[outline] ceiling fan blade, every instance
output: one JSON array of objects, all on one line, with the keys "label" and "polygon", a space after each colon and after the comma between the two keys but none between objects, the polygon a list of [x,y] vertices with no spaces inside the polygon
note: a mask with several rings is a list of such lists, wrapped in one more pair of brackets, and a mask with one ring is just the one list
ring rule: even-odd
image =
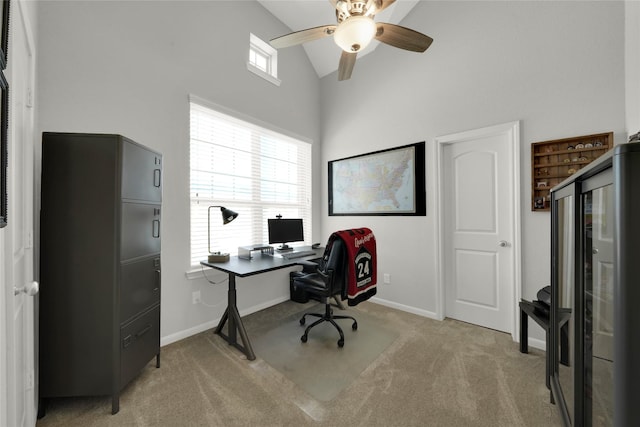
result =
[{"label": "ceiling fan blade", "polygon": [[374,0],[373,2],[375,6],[375,14],[379,13],[388,7],[396,1],[397,0]]},{"label": "ceiling fan blade", "polygon": [[377,32],[375,36],[376,40],[401,49],[417,52],[423,52],[430,46],[433,41],[432,38],[414,30],[393,24],[387,23],[377,23]]},{"label": "ceiling fan blade", "polygon": [[336,25],[326,25],[307,29],[287,34],[270,40],[270,45],[277,49],[293,46],[312,41],[326,37],[333,34],[336,28]]},{"label": "ceiling fan blade", "polygon": [[356,60],[357,56],[357,52],[350,52],[342,51],[339,63],[338,74],[338,80],[341,81],[350,79]]}]

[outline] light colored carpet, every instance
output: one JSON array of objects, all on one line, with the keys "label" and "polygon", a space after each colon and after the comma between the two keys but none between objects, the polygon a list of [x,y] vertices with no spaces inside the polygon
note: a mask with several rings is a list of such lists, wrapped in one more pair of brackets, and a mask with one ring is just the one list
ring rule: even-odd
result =
[{"label": "light colored carpet", "polygon": [[[452,320],[436,321],[368,302],[348,310],[380,319],[384,325],[400,334],[382,353],[330,401],[317,399],[264,360],[258,350],[252,362],[209,330],[162,348],[162,367],[157,370],[151,361],[121,395],[120,413],[110,415],[111,401],[109,397],[52,399],[45,418],[38,421],[38,427],[57,426],[71,427],[78,426],[106,427],[135,426],[251,426],[408,427],[412,426],[511,427],[553,427],[562,425],[555,406],[549,403],[549,392],[544,385],[545,361],[544,352],[534,349],[523,355],[510,335]],[[255,342],[289,316],[316,304],[302,305],[286,302],[243,318],[249,337]],[[345,330],[347,348],[352,331]],[[309,366],[316,362],[311,355]]]},{"label": "light colored carpet", "polygon": [[302,326],[299,321],[303,314],[308,312],[323,313],[325,309],[323,304],[318,305],[288,316],[268,331],[257,336],[252,342],[254,351],[263,360],[316,399],[327,402],[334,398],[357,377],[398,337],[399,333],[386,327],[382,320],[366,313],[353,310],[334,310],[334,315],[351,315],[357,319],[358,329],[353,331],[351,326],[353,322],[349,319],[335,321],[342,327],[345,337],[345,345],[340,349],[337,344],[339,333],[329,322],[324,322],[311,329],[306,343],[302,343],[300,339],[306,326],[318,319],[307,315],[306,325]]}]

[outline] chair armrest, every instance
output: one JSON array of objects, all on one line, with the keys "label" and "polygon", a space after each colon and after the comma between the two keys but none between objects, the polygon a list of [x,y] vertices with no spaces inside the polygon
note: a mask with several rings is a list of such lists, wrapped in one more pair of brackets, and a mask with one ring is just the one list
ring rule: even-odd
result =
[{"label": "chair armrest", "polygon": [[325,271],[318,269],[317,272],[323,279],[325,282],[326,283],[330,283],[328,282],[332,279],[334,271],[333,269],[328,269]]},{"label": "chair armrest", "polygon": [[304,266],[315,267],[319,266],[318,265],[317,263],[311,261],[305,260],[299,260],[301,261],[297,261],[296,264]]},{"label": "chair armrest", "polygon": [[297,273],[302,275],[293,276],[293,286],[297,288],[299,286],[303,289],[316,295],[325,296],[330,296],[329,294],[331,286],[331,281],[334,271],[332,270],[323,271],[318,269],[318,270],[312,273],[304,274],[303,272]]},{"label": "chair armrest", "polygon": [[314,262],[306,260],[301,260],[296,263],[296,264],[302,266],[303,268],[302,272],[305,273],[313,273],[317,272],[318,268],[318,264]]}]

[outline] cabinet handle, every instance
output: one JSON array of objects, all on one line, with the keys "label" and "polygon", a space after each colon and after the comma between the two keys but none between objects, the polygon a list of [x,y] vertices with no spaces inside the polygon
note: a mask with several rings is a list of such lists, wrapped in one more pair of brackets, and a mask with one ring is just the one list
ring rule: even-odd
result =
[{"label": "cabinet handle", "polygon": [[157,275],[156,281],[156,285],[153,291],[156,292],[160,289],[161,277],[161,272],[158,268],[158,270],[155,270],[155,271]]},{"label": "cabinet handle", "polygon": [[154,169],[154,186],[156,187],[160,187],[161,183],[161,170],[159,169]]},{"label": "cabinet handle", "polygon": [[152,328],[151,324],[147,324],[146,327],[137,333],[136,334],[136,339],[139,338],[148,332]]},{"label": "cabinet handle", "polygon": [[156,219],[157,220],[153,220],[153,225],[152,236],[155,238],[159,238],[160,236],[160,221]]}]

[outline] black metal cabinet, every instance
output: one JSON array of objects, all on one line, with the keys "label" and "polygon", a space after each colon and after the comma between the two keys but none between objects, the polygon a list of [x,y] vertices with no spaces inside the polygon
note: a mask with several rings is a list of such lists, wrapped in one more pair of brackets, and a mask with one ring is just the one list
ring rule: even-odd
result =
[{"label": "black metal cabinet", "polygon": [[638,191],[640,187],[640,143],[622,144],[552,190],[552,285],[551,354],[552,358],[551,389],[565,425],[584,426],[640,426],[640,407],[637,403],[640,395],[640,341],[637,334],[640,329],[640,287],[637,282],[640,275],[640,264],[637,259],[640,248],[640,199]]},{"label": "black metal cabinet", "polygon": [[160,304],[160,257],[152,257],[141,260],[132,262],[122,262],[120,270],[121,274],[120,279],[120,319],[124,322],[128,322],[149,308]]},{"label": "black metal cabinet", "polygon": [[40,236],[39,371],[40,416],[44,415],[44,403],[47,398],[70,396],[112,395],[112,413],[118,413],[120,392],[154,356],[158,367],[160,360],[160,276],[162,177],[162,158],[160,154],[119,135],[67,133],[43,133],[42,149],[41,230]]}]

